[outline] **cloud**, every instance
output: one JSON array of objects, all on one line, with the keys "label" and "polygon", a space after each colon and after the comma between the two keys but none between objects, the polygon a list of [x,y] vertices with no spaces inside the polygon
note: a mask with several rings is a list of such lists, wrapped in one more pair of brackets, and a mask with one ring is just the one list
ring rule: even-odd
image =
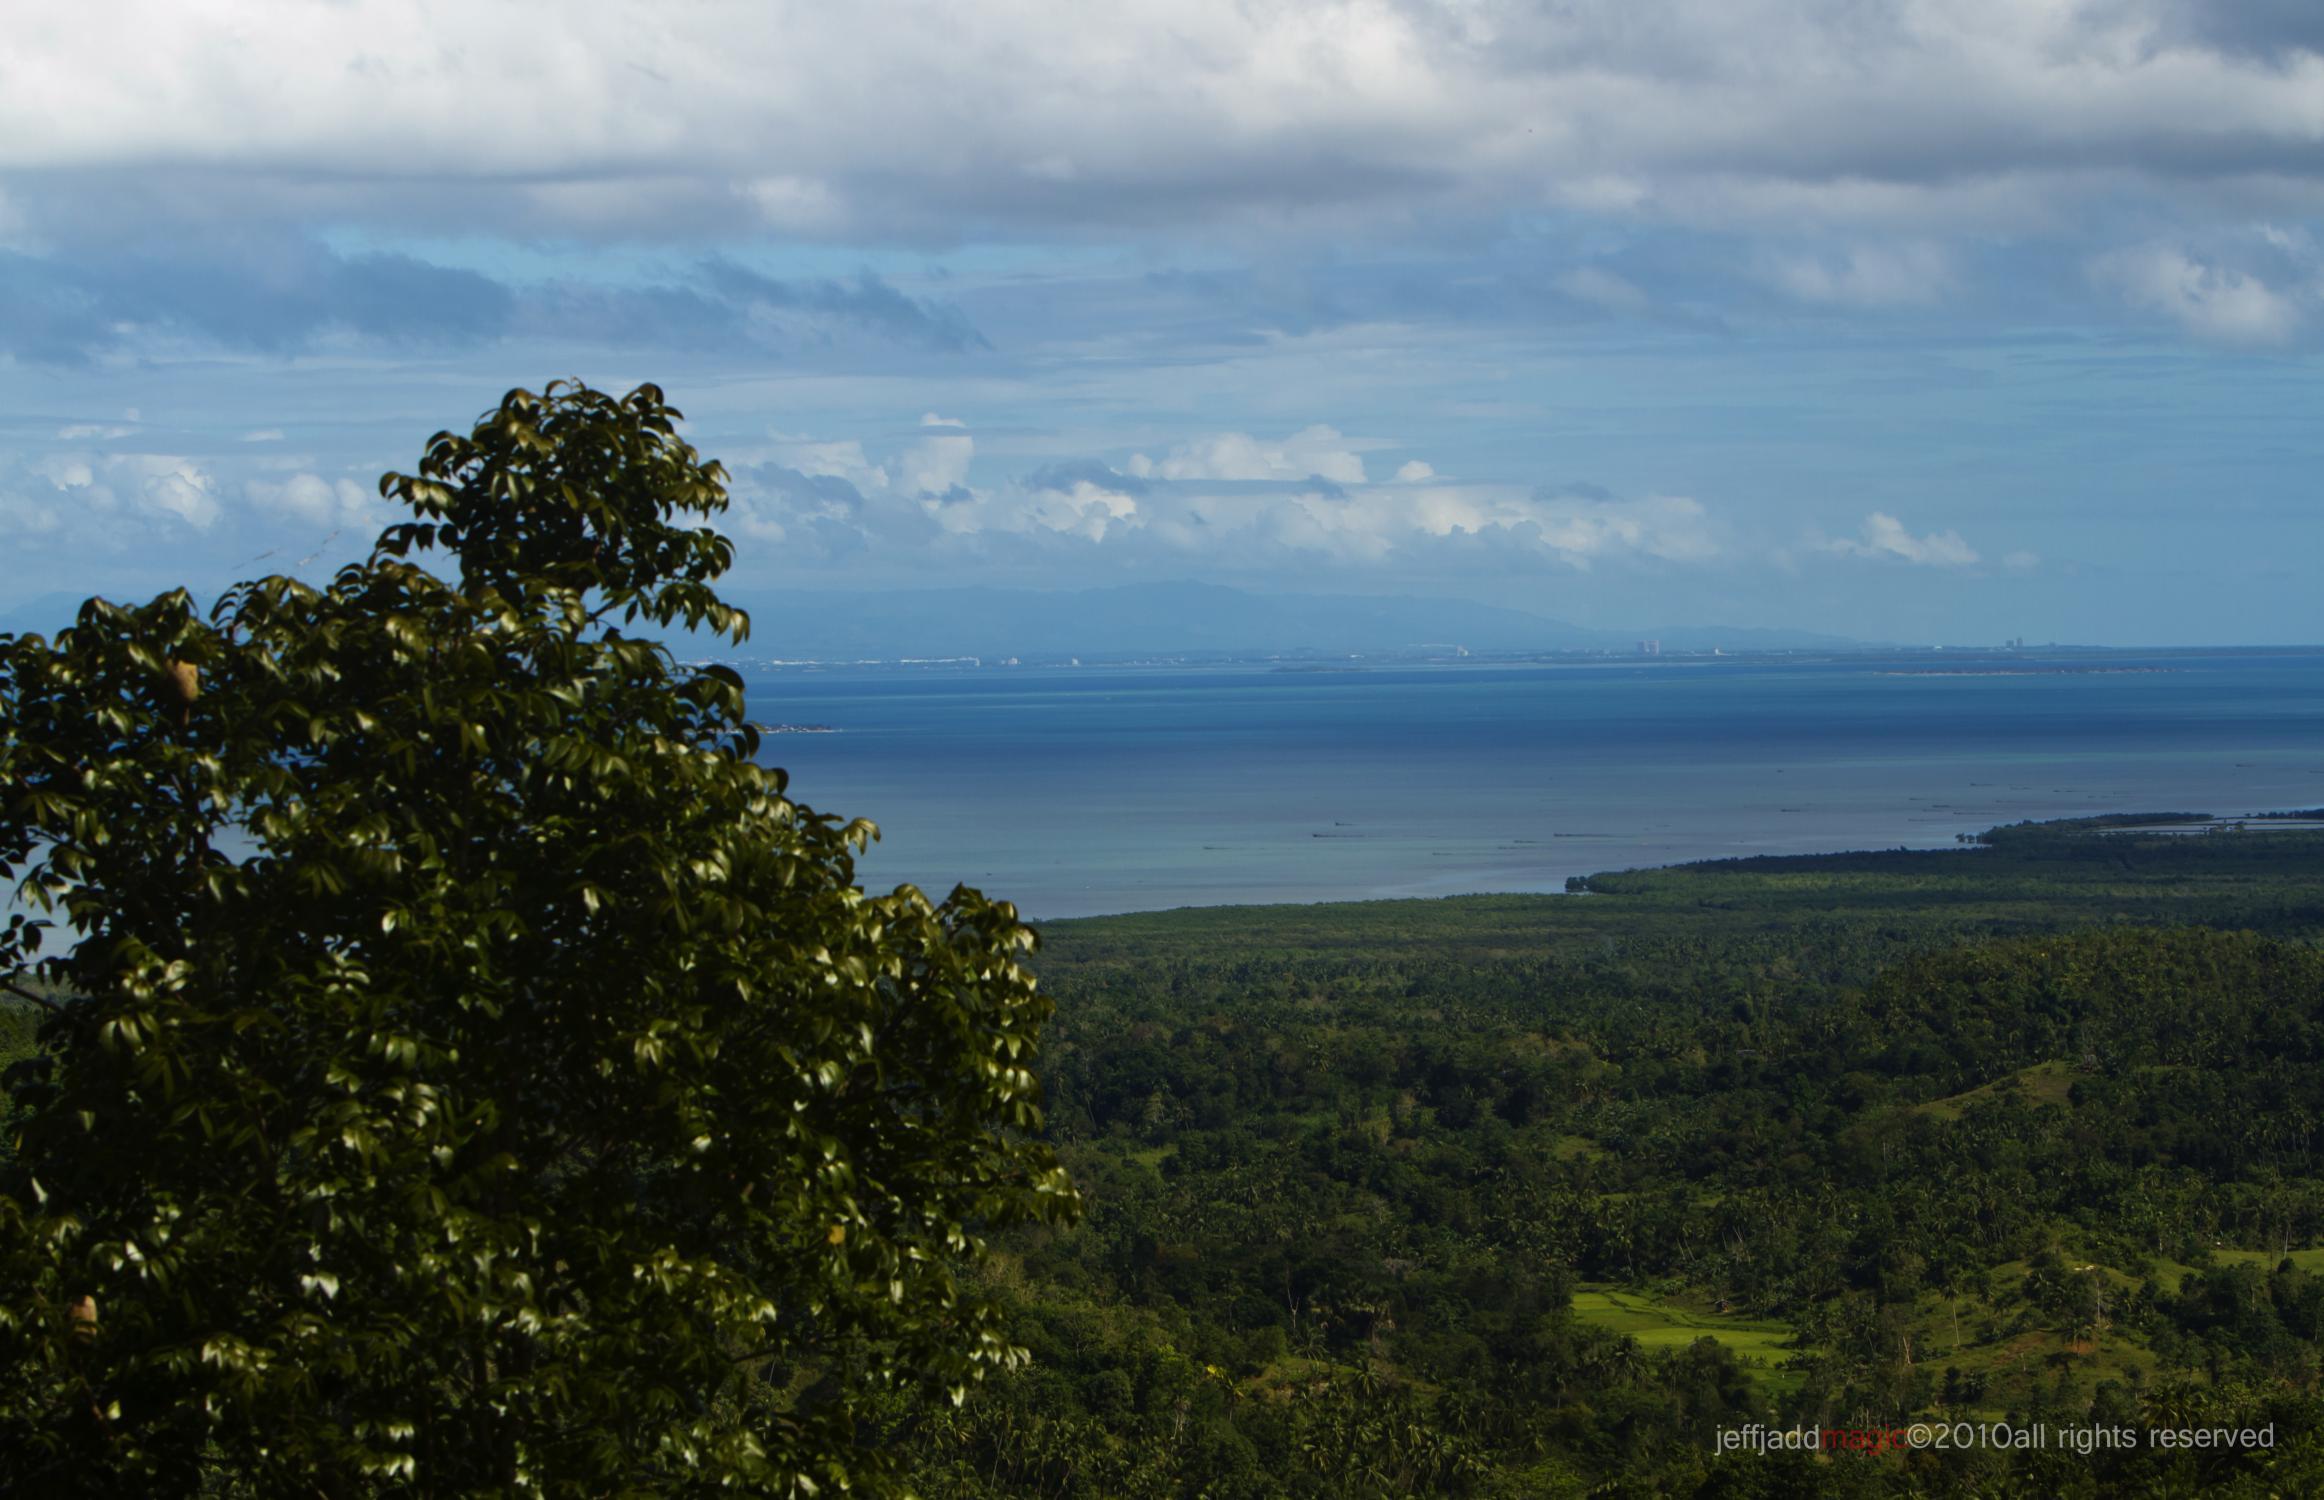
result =
[{"label": "cloud", "polygon": [[78,249],[47,257],[0,253],[0,351],[50,362],[72,363],[124,346],[137,334],[192,337],[236,348],[287,352],[332,334],[422,342],[470,342],[505,330],[513,300],[506,289],[474,272],[438,267],[404,254],[339,255],[309,241],[231,241],[175,245],[167,254]]},{"label": "cloud", "polygon": [[[732,474],[731,505],[723,523],[746,542],[784,549],[779,555],[807,561],[824,561],[865,552],[872,543],[873,504],[851,479],[837,472],[811,472],[777,462],[739,467]],[[884,480],[884,474],[862,463],[859,445],[847,444],[855,450],[854,471]],[[898,537],[898,543],[910,545],[912,538]]]},{"label": "cloud", "polygon": [[1459,567],[1550,564],[1583,571],[1614,560],[1705,565],[1723,555],[1723,543],[1708,510],[1692,498],[1659,496],[1620,500],[1506,486],[1421,483],[1349,488],[1336,495],[1319,491],[1227,494],[1192,492],[1148,499],[1141,523],[1216,548],[1233,549],[1247,557],[1306,558],[1369,566],[1395,567],[1421,563]]},{"label": "cloud", "polygon": [[40,540],[62,530],[66,522],[67,508],[43,487],[19,484],[0,484],[0,534],[12,537],[20,544]]},{"label": "cloud", "polygon": [[1646,292],[1628,279],[1600,266],[1580,266],[1560,274],[1553,283],[1558,290],[1579,301],[1605,311],[1629,314],[1643,313],[1651,307],[1651,299]]},{"label": "cloud", "polygon": [[990,348],[988,341],[956,310],[940,303],[913,298],[868,270],[849,280],[790,281],[769,277],[726,260],[704,261],[695,272],[703,283],[740,310],[762,314],[795,311],[846,322],[902,341],[954,352]]},{"label": "cloud", "polygon": [[781,544],[792,559],[853,558],[868,567],[910,572],[965,567],[1070,569],[1072,576],[1264,576],[1272,570],[1360,569],[1374,576],[1412,566],[1589,569],[1617,562],[1653,567],[1709,565],[1730,555],[1724,528],[1698,500],[1676,496],[1617,497],[1599,489],[1449,482],[1418,460],[1405,463],[1394,480],[1370,482],[1355,448],[1390,446],[1318,423],[1277,441],[1226,432],[1191,438],[1160,459],[1133,457],[1119,469],[1094,457],[1053,460],[1010,480],[980,485],[969,477],[974,442],[967,434],[932,428],[886,452],[867,452],[860,442],[780,437],[781,461],[736,469],[736,533]]},{"label": "cloud", "polygon": [[633,348],[754,351],[828,343],[845,330],[908,346],[961,354],[991,346],[955,307],[910,295],[868,270],[846,279],[780,279],[713,256],[651,280],[563,279],[520,283],[402,253],[343,253],[300,235],[193,237],[164,255],[78,248],[43,256],[0,252],[0,352],[49,363],[79,363],[150,340],[185,339],[229,348],[288,353],[353,341],[397,347],[475,347],[517,337]]},{"label": "cloud", "polygon": [[573,0],[547,45],[526,8],[377,0],[330,6],[255,0],[226,20],[211,8],[131,1],[69,12],[15,40],[0,106],[0,172],[14,173],[8,204],[36,233],[65,197],[111,194],[169,217],[297,216],[440,231],[690,240],[762,232],[873,240],[1317,219],[1379,206],[1585,203],[1598,213],[1690,213],[1698,195],[1789,185],[1830,190],[1820,211],[1837,218],[1868,190],[1931,194],[2012,175],[2098,197],[2127,179],[2171,195],[2195,175],[2288,174],[2313,181],[2318,24],[2302,0],[1963,0],[1941,5],[1866,6],[1841,0],[1698,0],[1647,8],[1601,0],[1551,6],[1493,0],[1455,7],[1400,0],[1171,0],[1102,7],[1038,0],[981,14],[971,29],[935,0],[792,8],[772,27],[737,0],[671,9],[646,33],[616,0]]},{"label": "cloud", "polygon": [[[215,8],[125,0],[16,38],[0,93],[0,352],[53,365],[180,352],[576,347],[748,358],[866,347],[968,357],[1120,335],[1101,320],[1170,296],[1193,316],[1152,321],[1147,348],[1244,344],[1369,323],[1571,324],[1628,316],[1716,330],[1774,300],[1854,313],[2000,302],[2070,279],[2071,314],[2161,313],[2200,338],[2265,343],[2309,294],[2271,268],[2185,252],[2215,283],[2132,266],[2091,299],[2085,266],[2125,244],[2263,216],[2308,223],[2324,212],[2322,24],[2303,0],[1965,0],[1876,7],[1844,0],[1678,0],[1666,5],[1400,0],[1137,0],[1115,8],[1026,0],[961,25],[933,0],[790,8],[773,28],[736,0],[679,7],[644,35],[615,0],[571,0],[545,53],[524,7],[471,6],[450,17],[423,0],[251,1],[228,23]],[[1084,277],[1093,249],[1138,252]],[[840,255],[883,268],[827,275]],[[971,267],[949,288],[942,258]]]},{"label": "cloud", "polygon": [[1809,253],[1773,254],[1768,259],[1765,272],[1772,285],[1801,302],[1865,309],[1926,305],[1939,299],[1955,281],[1949,257],[1941,247],[1926,243],[1885,246],[1855,245],[1835,254]]},{"label": "cloud", "polygon": [[1018,498],[1005,495],[968,497],[968,503],[945,518],[949,528],[958,531],[991,529],[1019,535],[1044,532],[1101,543],[1113,534],[1148,524],[1139,496],[1084,480],[1062,489],[1048,488]]},{"label": "cloud", "polygon": [[1127,467],[1133,476],[1183,480],[1229,480],[1233,481],[1304,480],[1313,475],[1335,484],[1365,484],[1367,474],[1358,448],[1379,445],[1353,442],[1328,425],[1313,425],[1275,443],[1237,432],[1222,433],[1180,444],[1159,462],[1137,453]]},{"label": "cloud", "polygon": [[1150,481],[1135,495],[1078,477],[1069,484],[1041,489],[1024,505],[1004,494],[987,497],[976,522],[1020,533],[1051,529],[1104,541],[1107,547],[1158,548],[1180,557],[1237,570],[1301,560],[1385,567],[1487,551],[1500,553],[1496,567],[1520,557],[1580,569],[1620,558],[1701,565],[1722,555],[1718,529],[1700,503],[1684,496],[1605,500],[1504,486],[1415,483],[1346,486],[1313,480],[1221,490],[1201,481]]},{"label": "cloud", "polygon": [[1724,550],[1706,507],[1689,496],[1650,496],[1624,500],[1550,489],[1538,490],[1522,501],[1456,488],[1423,492],[1428,498],[1422,511],[1423,528],[1438,536],[1456,530],[1472,533],[1499,530],[1552,552],[1569,565],[1586,566],[1601,559],[1630,556],[1684,563],[1707,563]]},{"label": "cloud", "polygon": [[885,489],[889,482],[887,470],[870,459],[860,439],[820,440],[796,435],[776,434],[776,450],[783,462],[807,476],[842,478],[859,490]]},{"label": "cloud", "polygon": [[214,525],[221,513],[214,482],[202,468],[188,460],[160,455],[136,455],[120,460],[106,460],[103,471],[128,488],[131,505],[152,515],[171,517],[198,531]]},{"label": "cloud", "polygon": [[327,479],[313,472],[300,472],[280,481],[250,480],[244,488],[252,503],[270,512],[318,526],[385,526],[400,513],[373,488],[368,488],[348,478]]},{"label": "cloud", "polygon": [[1897,517],[1880,511],[1867,515],[1858,538],[1811,538],[1811,544],[1819,550],[1845,556],[1900,559],[1911,564],[1941,567],[1969,567],[1980,561],[1978,553],[1955,531],[1947,530],[1914,536]]},{"label": "cloud", "polygon": [[2162,7],[2159,31],[2174,41],[2217,47],[2232,54],[2282,63],[2324,52],[2324,14],[2308,0],[2174,0]]},{"label": "cloud", "polygon": [[204,465],[187,457],[166,454],[59,450],[0,468],[0,506],[13,530],[101,547],[122,547],[155,534],[200,534],[214,529],[225,513],[216,479]]},{"label": "cloud", "polygon": [[2276,289],[2252,272],[2195,258],[2177,247],[2153,245],[2108,254],[2093,264],[2093,275],[2103,283],[2114,286],[2131,305],[2167,316],[2198,338],[2233,346],[2264,346],[2286,344],[2298,331],[2305,317],[2301,295]]},{"label": "cloud", "polygon": [[1148,493],[1149,480],[1119,472],[1095,459],[1077,459],[1050,463],[1026,474],[1021,483],[1029,491],[1052,491],[1069,493],[1078,485],[1086,484],[1096,489],[1135,497]]},{"label": "cloud", "polygon": [[744,180],[732,185],[738,199],[752,207],[765,227],[780,232],[800,234],[824,234],[844,226],[848,210],[829,182],[787,174]]},{"label": "cloud", "polygon": [[905,448],[899,460],[900,483],[907,493],[942,495],[961,485],[966,480],[975,452],[974,438],[966,435],[948,435],[923,438]]}]

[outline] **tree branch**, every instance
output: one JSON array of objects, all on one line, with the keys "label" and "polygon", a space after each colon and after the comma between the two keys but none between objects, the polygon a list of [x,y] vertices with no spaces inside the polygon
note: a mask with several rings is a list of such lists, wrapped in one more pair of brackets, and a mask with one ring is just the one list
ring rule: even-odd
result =
[{"label": "tree branch", "polygon": [[25,989],[11,981],[0,980],[0,987],[20,997],[39,1005],[53,1014],[62,1014],[62,1008],[54,1001]]}]

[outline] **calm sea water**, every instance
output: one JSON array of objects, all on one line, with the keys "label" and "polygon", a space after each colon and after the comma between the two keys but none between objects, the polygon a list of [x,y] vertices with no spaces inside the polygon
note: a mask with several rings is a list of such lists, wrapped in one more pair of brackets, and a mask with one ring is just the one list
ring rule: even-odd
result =
[{"label": "calm sea water", "polygon": [[1555,890],[1572,874],[1711,857],[1937,845],[2002,822],[2112,811],[2257,812],[2324,805],[2324,653],[2221,653],[2078,661],[1982,660],[1961,669],[1929,655],[1802,662],[1726,658],[1531,666],[1452,665],[1323,672],[1238,668],[1050,668],[774,672],[750,677],[752,713],[765,722],[832,725],[839,733],[769,736],[764,758],[792,772],[794,794],[819,810],[874,819],[884,832],[861,870],[869,885],[914,881],[935,896],[964,881],[1044,918],[1192,905]]}]

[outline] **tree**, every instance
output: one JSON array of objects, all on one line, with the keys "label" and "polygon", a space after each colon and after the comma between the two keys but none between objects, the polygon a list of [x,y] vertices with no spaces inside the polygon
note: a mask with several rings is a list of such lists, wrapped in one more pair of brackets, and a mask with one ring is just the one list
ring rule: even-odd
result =
[{"label": "tree", "polygon": [[[875,829],[810,811],[756,757],[740,679],[720,666],[689,672],[625,626],[693,626],[744,639],[748,621],[713,592],[732,548],[699,520],[724,508],[723,471],[677,437],[678,415],[650,385],[621,398],[564,382],[510,394],[467,435],[435,435],[416,472],[380,482],[414,514],[321,590],[278,576],[236,586],[202,620],[181,591],[131,609],[92,599],[56,639],[0,637],[0,857],[41,920],[10,919],[0,964],[9,991],[44,1010],[39,1052],[11,1075],[21,1122],[0,1189],[0,1488],[51,1493],[696,1493],[796,1494],[878,1485],[889,1470],[858,1425],[904,1392],[938,1398],[1023,1357],[959,1278],[990,1225],[1073,1216],[1078,1199],[1042,1146],[1032,1058],[1049,1003],[1020,962],[1035,940],[1011,907],[970,890],[866,896],[852,865]],[[434,548],[457,564],[439,576],[413,559]]]}]

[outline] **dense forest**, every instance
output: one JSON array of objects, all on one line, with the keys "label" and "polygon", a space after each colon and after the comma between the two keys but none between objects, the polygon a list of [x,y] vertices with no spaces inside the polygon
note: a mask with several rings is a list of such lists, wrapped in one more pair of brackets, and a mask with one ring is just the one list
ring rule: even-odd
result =
[{"label": "dense forest", "polygon": [[[1036,965],[1058,1008],[1041,1047],[1047,1135],[1088,1203],[1080,1224],[1002,1230],[977,1278],[1032,1357],[933,1415],[904,1394],[864,1438],[903,1453],[917,1492],[938,1497],[2324,1493],[2324,1169],[2324,835],[2264,823],[2211,833],[2138,832],[2148,817],[1997,828],[1971,849],[1746,860],[1590,877],[1568,895],[1179,911],[1051,924]],[[1917,1420],[1970,1430],[2261,1428],[2266,1445],[2036,1450],[1726,1453],[1721,1438],[1749,1429],[1888,1432]],[[26,1007],[0,1008],[0,1048],[22,1054],[33,1040]]]},{"label": "dense forest", "polygon": [[[931,1496],[2324,1493],[2317,1372],[2324,1333],[2324,950],[2324,836],[2257,823],[2220,833],[2125,832],[2152,817],[1995,829],[1975,849],[1746,860],[1589,878],[1573,895],[1182,911],[1052,924],[1038,966],[1060,1006],[1044,1043],[1049,1133],[1090,1204],[1085,1223],[1007,1236],[987,1276],[1035,1359],[937,1421],[898,1424]],[[2271,1444],[2188,1450],[1720,1453],[1722,1428],[1891,1429],[1903,1422],[2263,1428]]]}]

